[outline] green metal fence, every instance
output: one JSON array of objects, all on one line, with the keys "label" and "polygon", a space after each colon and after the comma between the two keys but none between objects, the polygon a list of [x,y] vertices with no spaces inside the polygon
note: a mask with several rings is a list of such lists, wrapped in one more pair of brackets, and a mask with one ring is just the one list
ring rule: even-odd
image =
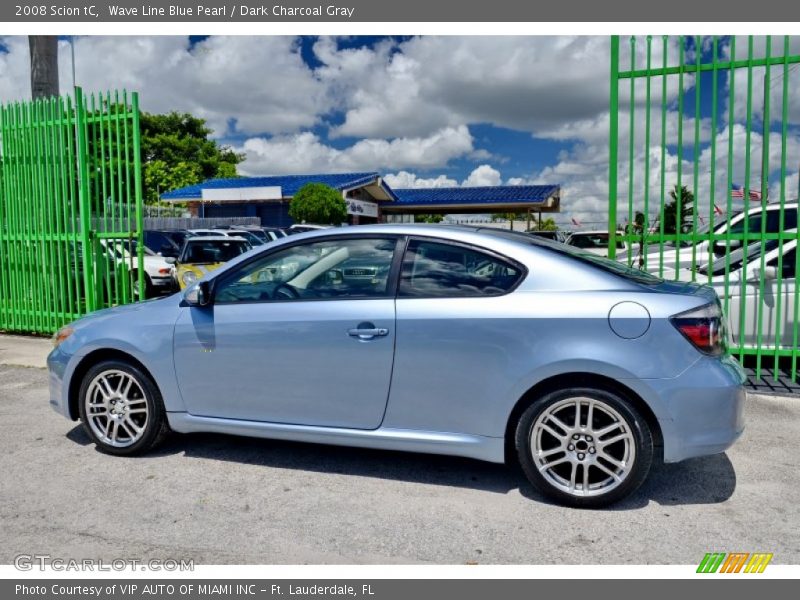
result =
[{"label": "green metal fence", "polygon": [[622,43],[617,36],[611,38],[610,134],[609,159],[609,256],[670,279],[695,281],[715,286],[732,329],[733,353],[759,377],[783,375],[797,381],[798,335],[798,290],[795,279],[798,263],[797,200],[800,152],[800,37],[633,37]]},{"label": "green metal fence", "polygon": [[144,290],[141,177],[138,96],[117,92],[86,96],[76,87],[74,98],[64,97],[0,105],[0,329],[21,332],[51,333],[62,325],[96,309],[137,300],[139,290]]}]

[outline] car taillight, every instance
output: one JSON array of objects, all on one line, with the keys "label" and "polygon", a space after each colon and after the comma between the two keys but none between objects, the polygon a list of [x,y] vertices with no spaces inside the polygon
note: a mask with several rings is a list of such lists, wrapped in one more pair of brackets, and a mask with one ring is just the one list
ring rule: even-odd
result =
[{"label": "car taillight", "polygon": [[164,275],[169,275],[171,272],[171,268],[159,268],[159,274]]},{"label": "car taillight", "polygon": [[670,322],[701,352],[714,356],[724,354],[727,348],[727,334],[725,322],[719,304],[710,304],[675,315],[670,318]]}]

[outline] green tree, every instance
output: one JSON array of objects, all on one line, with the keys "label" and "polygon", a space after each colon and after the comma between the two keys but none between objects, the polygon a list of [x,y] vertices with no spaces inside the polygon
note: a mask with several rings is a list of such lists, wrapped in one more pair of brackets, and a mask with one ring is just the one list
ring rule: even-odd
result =
[{"label": "green tree", "polygon": [[510,222],[510,227],[513,231],[513,224],[515,220],[523,220],[527,217],[525,213],[496,213],[492,214],[492,221],[506,220]]},{"label": "green tree", "polygon": [[558,226],[553,218],[547,218],[543,220],[542,219],[541,224],[537,224],[536,230],[541,231],[558,231]]},{"label": "green tree", "polygon": [[414,216],[414,221],[418,223],[440,223],[444,219],[444,215],[434,214],[418,214]]},{"label": "green tree", "polygon": [[308,183],[301,187],[291,200],[289,208],[289,216],[298,223],[339,224],[347,219],[347,206],[341,192],[327,185],[319,183]]},{"label": "green tree", "polygon": [[237,176],[236,167],[245,157],[209,138],[212,132],[206,125],[205,120],[186,113],[171,112],[166,114],[140,113],[142,163],[144,172],[143,181],[143,195],[146,202],[153,203],[158,200],[159,194],[182,187],[199,183],[210,178],[229,178]]},{"label": "green tree", "polygon": [[[673,200],[665,205],[663,214],[664,222],[664,233],[667,234],[685,233],[690,232],[693,226],[693,218],[694,196],[692,192],[685,186],[681,186],[675,185],[673,189],[668,193]],[[678,215],[678,199],[680,196],[680,215]]]}]

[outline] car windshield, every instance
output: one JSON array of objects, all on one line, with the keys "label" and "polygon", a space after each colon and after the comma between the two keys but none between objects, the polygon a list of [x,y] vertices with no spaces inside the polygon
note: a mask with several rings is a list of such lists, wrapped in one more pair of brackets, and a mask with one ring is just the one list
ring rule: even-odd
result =
[{"label": "car windshield", "polygon": [[259,230],[247,230],[249,233],[263,242],[268,242],[271,238],[263,230],[257,229]]},{"label": "car windshield", "polygon": [[[136,240],[126,240],[128,239],[115,242],[111,247],[116,258],[121,259],[127,258],[129,256],[135,258],[137,253],[136,251],[137,245]],[[145,246],[143,246],[145,256],[156,256],[156,253]]]},{"label": "car windshield", "polygon": [[560,254],[565,255],[617,276],[639,283],[647,285],[655,285],[663,282],[663,279],[649,273],[583,250],[578,247],[538,237],[528,235],[523,233],[485,228],[480,229],[480,231],[500,237],[509,237],[516,241],[544,248]]},{"label": "car windshield", "polygon": [[253,245],[260,245],[264,244],[264,240],[258,237],[255,233],[248,230],[228,230],[228,235],[232,236],[245,238],[247,240]]},{"label": "car windshield", "polygon": [[226,262],[248,251],[251,247],[249,243],[245,241],[235,240],[213,240],[191,239],[186,243],[180,262],[196,264]]},{"label": "car windshield", "polygon": [[173,232],[167,232],[166,235],[172,239],[178,246],[181,246],[187,237],[187,233],[182,231],[175,231]]},{"label": "car windshield", "polygon": [[[590,233],[574,233],[569,239],[568,244],[572,245],[578,248],[587,249],[591,248],[598,249],[604,249],[608,248],[609,242],[609,234],[606,232],[594,232]],[[625,247],[623,240],[617,240],[617,249],[624,249]]]}]

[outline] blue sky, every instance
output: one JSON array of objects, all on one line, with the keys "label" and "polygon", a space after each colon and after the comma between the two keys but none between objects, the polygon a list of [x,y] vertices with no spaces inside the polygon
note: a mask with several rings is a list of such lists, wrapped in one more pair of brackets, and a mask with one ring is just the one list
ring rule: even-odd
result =
[{"label": "blue sky", "polygon": [[[219,140],[247,156],[240,169],[245,175],[376,170],[396,187],[554,183],[562,185],[562,214],[556,219],[567,224],[573,218],[592,225],[604,226],[608,208],[609,37],[576,36],[543,37],[441,36],[416,37],[166,36],[115,37],[95,36],[75,38],[77,83],[89,91],[122,88],[140,91],[142,109],[153,112],[184,111],[205,118]],[[716,132],[712,132],[711,72],[701,76],[698,196],[707,208],[712,202],[724,202],[727,185],[728,73],[722,69],[717,77],[719,115]],[[23,37],[0,38],[0,102],[30,96],[27,39]],[[738,71],[735,90],[733,181],[744,182],[746,71]],[[643,178],[647,156],[644,140],[644,82],[637,82],[634,145],[634,205],[641,207],[644,195]],[[773,68],[769,187],[779,192],[779,144],[782,66]],[[677,77],[668,79],[667,144],[665,180],[668,188],[677,180]],[[684,77],[684,148],[680,154],[684,184],[694,168],[694,78]],[[754,114],[751,141],[751,185],[760,186],[762,70],[753,71]],[[800,94],[790,96],[786,178],[796,183],[800,151]],[[620,188],[627,193],[629,90],[625,82],[620,89]],[[651,148],[659,148],[661,82],[652,80]],[[64,37],[59,48],[62,89],[71,82],[69,41]],[[717,139],[716,197],[710,198],[710,141]],[[668,42],[668,64],[676,64],[679,46],[676,37]],[[653,68],[661,65],[661,37],[653,37]],[[637,68],[644,66],[645,37],[637,38]],[[710,62],[711,45],[706,37],[702,43],[700,60]],[[800,87],[800,70],[793,68],[789,76],[792,91]],[[686,62],[694,60],[694,40],[685,39]],[[623,38],[621,63],[628,65],[630,44]],[[727,57],[731,39],[720,38],[720,56]],[[747,39],[737,40],[737,59],[745,56]],[[650,198],[658,196],[660,180],[651,177]],[[772,55],[781,54],[783,40],[775,37]],[[764,38],[756,38],[756,55],[763,55]],[[791,53],[800,54],[800,39],[794,38]]]}]

